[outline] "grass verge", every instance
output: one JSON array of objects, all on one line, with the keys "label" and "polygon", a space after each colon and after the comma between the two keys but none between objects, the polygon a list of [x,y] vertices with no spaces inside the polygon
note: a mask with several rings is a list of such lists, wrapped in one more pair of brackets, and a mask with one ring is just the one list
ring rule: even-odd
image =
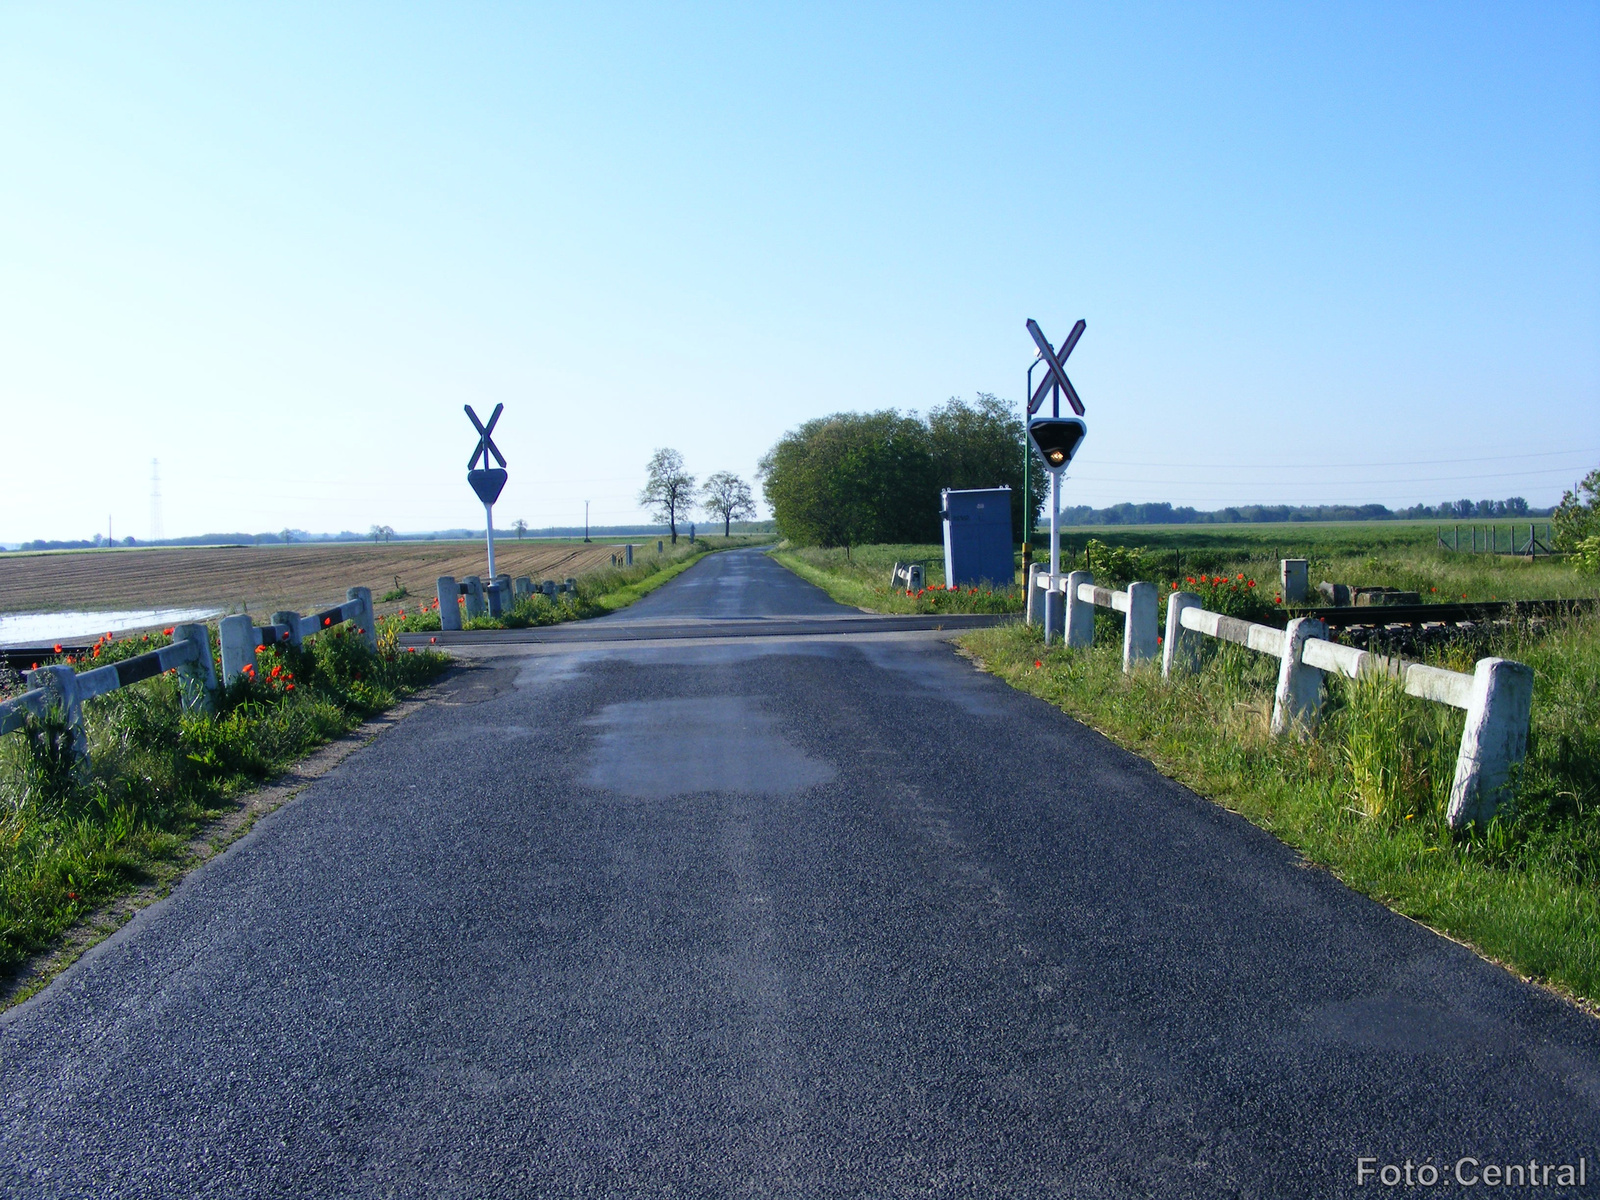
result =
[{"label": "grass verge", "polygon": [[[26,997],[10,986],[31,957],[47,949],[70,928],[137,889],[175,879],[195,859],[191,841],[202,826],[241,807],[241,798],[315,749],[342,736],[430,682],[450,664],[447,655],[398,648],[396,622],[383,622],[376,654],[345,626],[310,639],[302,650],[272,647],[259,651],[257,675],[225,689],[211,713],[184,713],[176,678],[163,675],[87,702],[83,710],[92,767],[85,773],[76,768],[69,731],[55,713],[0,740],[0,989],[13,1002]],[[98,643],[93,653],[68,664],[85,670],[153,649],[169,640],[162,635]]]},{"label": "grass verge", "polygon": [[947,589],[941,584],[930,585],[914,593],[888,586],[895,563],[923,564],[926,579],[933,580],[943,575],[943,547],[934,545],[874,545],[855,548],[848,553],[842,548],[791,547],[785,544],[772,552],[774,558],[797,575],[823,589],[836,601],[875,613],[1013,613],[1022,611],[1023,599],[1020,587]]},{"label": "grass verge", "polygon": [[1600,749],[1600,622],[1592,615],[1543,626],[1502,628],[1478,651],[1512,657],[1535,667],[1536,686],[1529,756],[1520,777],[1517,803],[1483,832],[1456,838],[1443,822],[1462,721],[1460,712],[1407,697],[1391,680],[1372,683],[1331,679],[1325,717],[1315,738],[1302,742],[1268,736],[1276,661],[1229,644],[1210,643],[1197,673],[1165,682],[1155,667],[1122,674],[1119,619],[1097,618],[1096,646],[1087,652],[1044,647],[1037,629],[1020,624],[970,633],[959,644],[981,667],[1056,706],[1154,763],[1166,774],[1267,829],[1357,890],[1596,1010],[1600,1000]]}]

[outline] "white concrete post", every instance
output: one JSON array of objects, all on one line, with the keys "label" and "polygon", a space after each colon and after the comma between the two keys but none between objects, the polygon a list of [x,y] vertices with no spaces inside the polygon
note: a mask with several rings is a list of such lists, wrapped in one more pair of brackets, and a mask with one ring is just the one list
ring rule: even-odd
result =
[{"label": "white concrete post", "polygon": [[1198,595],[1179,591],[1169,593],[1162,658],[1162,672],[1164,678],[1170,678],[1175,671],[1193,671],[1198,663],[1198,635],[1185,636],[1187,632],[1183,628],[1181,618],[1184,609],[1202,607],[1202,600]]},{"label": "white concrete post", "polygon": [[1327,640],[1327,626],[1321,619],[1301,617],[1290,620],[1286,628],[1270,729],[1274,737],[1292,733],[1304,738],[1315,728],[1323,701],[1323,671],[1303,663],[1305,641],[1312,639]]},{"label": "white concrete post", "polygon": [[1066,630],[1066,643],[1068,647],[1086,649],[1092,646],[1094,630],[1094,606],[1092,602],[1083,600],[1077,595],[1080,585],[1093,585],[1093,573],[1087,570],[1072,571],[1067,577],[1067,594],[1065,598]]},{"label": "white concrete post", "polygon": [[81,703],[76,682],[76,674],[71,667],[62,665],[36,668],[23,673],[28,689],[41,688],[46,692],[45,704],[61,713],[70,732],[71,749],[77,764],[77,775],[80,782],[87,782],[90,766],[87,739],[83,724]]},{"label": "white concrete post", "polygon": [[556,594],[556,585],[554,580],[547,579],[540,582],[539,591],[548,599],[553,600]]},{"label": "white concrete post", "polygon": [[1309,595],[1308,568],[1308,559],[1281,559],[1280,564],[1280,585],[1283,601],[1286,605],[1304,603]]},{"label": "white concrete post", "polygon": [[1493,657],[1480,660],[1475,668],[1462,740],[1447,810],[1448,825],[1455,831],[1473,824],[1487,825],[1499,806],[1510,797],[1513,772],[1525,757],[1531,716],[1533,673],[1531,667],[1512,661]]},{"label": "white concrete post", "polygon": [[370,650],[376,653],[377,647],[376,617],[370,588],[358,586],[347,589],[347,601],[357,601],[362,605],[361,611],[354,617],[354,624]]},{"label": "white concrete post", "polygon": [[[517,601],[530,596],[534,590],[531,576],[519,576],[514,581],[514,595]],[[613,566],[616,558],[613,554]]]},{"label": "white concrete post", "polygon": [[1149,582],[1131,582],[1128,587],[1128,606],[1125,616],[1123,667],[1125,673],[1130,672],[1140,663],[1157,659],[1159,652],[1159,608],[1156,585]]},{"label": "white concrete post", "polygon": [[286,610],[272,613],[270,620],[272,625],[287,626],[287,641],[294,649],[299,650],[302,644],[301,625],[301,615],[297,612]]},{"label": "white concrete post", "polygon": [[438,608],[441,627],[441,631],[459,631],[461,627],[461,618],[459,601],[460,591],[455,577],[439,576],[437,582]]},{"label": "white concrete post", "polygon": [[573,577],[566,577],[563,582],[565,590],[569,594],[575,594],[576,590],[576,579]]},{"label": "white concrete post", "polygon": [[660,554],[664,552],[664,544],[665,544],[663,540],[658,540],[657,552]]},{"label": "white concrete post", "polygon": [[1046,573],[1045,563],[1034,561],[1029,564],[1026,583],[1025,620],[1027,624],[1031,625],[1039,623],[1043,603],[1038,584],[1040,575]]},{"label": "white concrete post", "polygon": [[632,566],[634,562],[633,544],[625,544],[624,549],[625,566]]},{"label": "white concrete post", "polygon": [[251,617],[247,613],[222,618],[219,627],[219,637],[223,669],[223,681],[225,685],[230,685],[249,668],[252,673],[256,665],[257,632]]},{"label": "white concrete post", "polygon": [[925,581],[925,572],[922,564],[909,564],[907,584],[909,589],[915,591],[923,588]]},{"label": "white concrete post", "polygon": [[196,648],[194,659],[177,667],[184,711],[213,712],[217,682],[208,629],[204,623],[175,625],[172,636],[173,644],[188,642]]},{"label": "white concrete post", "polygon": [[462,581],[466,586],[467,590],[465,594],[465,615],[467,619],[484,616],[486,612],[482,579],[478,576],[469,576]]}]

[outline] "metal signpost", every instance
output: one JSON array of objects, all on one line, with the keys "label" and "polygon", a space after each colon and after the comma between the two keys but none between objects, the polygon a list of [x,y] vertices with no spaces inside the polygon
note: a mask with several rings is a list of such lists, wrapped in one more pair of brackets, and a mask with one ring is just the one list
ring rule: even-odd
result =
[{"label": "metal signpost", "polygon": [[[1060,483],[1065,470],[1085,436],[1084,407],[1064,369],[1064,364],[1087,326],[1082,318],[1075,324],[1059,353],[1054,350],[1036,322],[1030,318],[1025,325],[1039,349],[1039,360],[1049,368],[1028,400],[1029,438],[1041,456],[1051,477],[1050,500],[1050,542],[1049,599],[1044,610],[1044,636],[1047,645],[1051,639],[1054,599],[1059,589],[1060,561],[1059,513]],[[1051,417],[1033,417],[1048,391],[1052,399]],[[1076,417],[1060,417],[1060,397],[1064,391]]]},{"label": "metal signpost", "polygon": [[[491,434],[503,411],[503,404],[497,404],[486,425],[481,422],[470,405],[464,405],[464,411],[478,432],[479,439],[469,463],[468,482],[483,503],[486,515],[487,534],[488,578],[492,587],[497,579],[496,573],[492,508],[507,480],[506,461],[492,440]],[[491,467],[491,461],[499,463],[498,467]],[[477,467],[481,457],[484,467]]]}]

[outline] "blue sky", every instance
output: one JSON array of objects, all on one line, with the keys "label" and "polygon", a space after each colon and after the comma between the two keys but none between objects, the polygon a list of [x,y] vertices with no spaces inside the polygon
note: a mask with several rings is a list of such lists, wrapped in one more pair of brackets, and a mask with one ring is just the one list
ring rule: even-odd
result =
[{"label": "blue sky", "polygon": [[1410,503],[1519,494],[1544,505],[1600,459],[1600,7],[1589,5],[776,6],[102,6],[0,5],[0,395],[13,482],[0,515],[0,540],[149,532],[150,459],[161,458],[165,531],[449,527],[482,521],[463,474],[474,439],[459,406],[507,405],[498,435],[512,472],[496,523],[556,524],[633,521],[645,461],[656,446],[678,447],[694,471],[745,473],[784,431],[827,411],[928,407],[985,390],[1019,402],[1033,316],[1058,340],[1080,315],[1089,327],[1071,363],[1091,427],[1064,502]]}]

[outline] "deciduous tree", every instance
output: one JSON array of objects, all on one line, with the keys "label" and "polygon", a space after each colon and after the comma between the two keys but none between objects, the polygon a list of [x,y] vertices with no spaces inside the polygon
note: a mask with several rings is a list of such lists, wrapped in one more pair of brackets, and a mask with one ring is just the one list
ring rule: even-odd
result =
[{"label": "deciduous tree", "polygon": [[731,520],[754,517],[757,510],[749,485],[738,475],[727,471],[719,471],[708,477],[702,487],[702,508],[724,520],[725,538],[730,536]]},{"label": "deciduous tree", "polygon": [[677,539],[676,519],[681,514],[686,514],[692,509],[695,478],[687,472],[682,455],[677,450],[662,448],[655,451],[647,467],[647,482],[639,495],[639,502],[654,512],[658,519],[665,520],[669,525],[671,540],[675,546]]}]

